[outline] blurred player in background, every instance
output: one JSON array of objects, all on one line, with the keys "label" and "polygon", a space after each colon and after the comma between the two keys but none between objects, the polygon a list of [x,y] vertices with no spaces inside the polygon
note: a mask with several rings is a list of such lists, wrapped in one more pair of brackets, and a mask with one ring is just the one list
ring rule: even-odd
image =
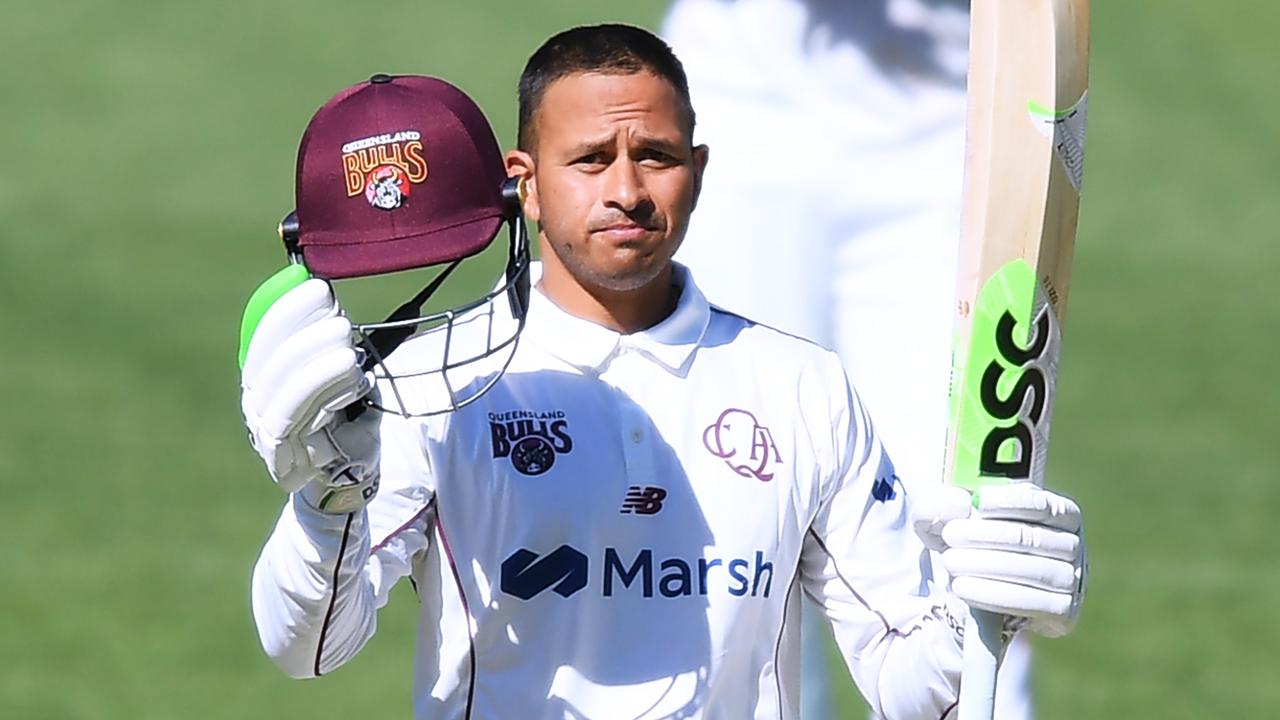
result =
[{"label": "blurred player in background", "polygon": [[[696,221],[678,257],[694,271],[709,296],[754,319],[837,350],[866,403],[907,487],[940,480],[944,444],[963,163],[968,25],[967,0],[675,0],[661,32],[682,59],[698,109],[698,140],[714,149]],[[805,627],[804,720],[833,718],[821,626],[810,618]],[[1011,646],[1001,672],[998,715],[1003,720],[1031,717],[1027,643],[1023,638]]]}]

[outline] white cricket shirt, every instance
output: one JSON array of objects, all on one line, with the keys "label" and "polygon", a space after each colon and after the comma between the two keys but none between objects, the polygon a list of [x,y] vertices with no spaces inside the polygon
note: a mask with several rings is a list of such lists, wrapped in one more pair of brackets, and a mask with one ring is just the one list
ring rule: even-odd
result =
[{"label": "white cricket shirt", "polygon": [[[864,696],[883,717],[938,718],[953,704],[961,664],[959,644],[941,592],[929,588],[927,555],[908,523],[904,493],[833,353],[710,306],[683,268],[676,268],[682,294],[673,315],[649,330],[625,336],[570,315],[534,290],[526,328],[509,370],[486,396],[451,415],[412,419],[383,415],[381,491],[364,512],[346,516],[323,516],[295,497],[287,504],[257,564],[253,582],[254,614],[265,650],[288,673],[299,678],[329,672],[354,655],[375,630],[376,613],[396,580],[411,575],[421,603],[414,696],[416,718],[488,720],[503,718],[618,718],[791,719],[799,716],[799,593],[809,593],[830,619],[847,664]],[[415,338],[395,353],[402,363],[429,349]]]}]

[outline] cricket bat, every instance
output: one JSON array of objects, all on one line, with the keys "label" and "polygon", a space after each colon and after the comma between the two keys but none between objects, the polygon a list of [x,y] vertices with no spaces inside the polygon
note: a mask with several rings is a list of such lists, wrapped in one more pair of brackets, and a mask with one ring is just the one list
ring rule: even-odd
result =
[{"label": "cricket bat", "polygon": [[[973,491],[987,484],[1026,481],[1042,485],[1077,223],[1087,100],[1088,0],[972,0],[963,204],[945,474],[946,481]],[[966,622],[959,720],[992,719],[1003,617],[976,610]]]}]

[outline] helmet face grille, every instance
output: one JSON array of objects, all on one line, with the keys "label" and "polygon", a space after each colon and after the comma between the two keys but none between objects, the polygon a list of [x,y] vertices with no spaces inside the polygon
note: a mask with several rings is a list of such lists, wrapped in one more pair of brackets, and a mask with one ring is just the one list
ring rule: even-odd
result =
[{"label": "helmet face grille", "polygon": [[[524,324],[528,305],[530,261],[527,233],[520,218],[511,223],[512,251],[502,280],[497,287],[475,301],[442,312],[404,317],[405,305],[384,322],[353,325],[357,345],[366,352],[365,368],[373,371],[378,390],[364,401],[369,408],[406,417],[423,417],[453,412],[475,401],[495,385],[512,362]],[[425,292],[414,299],[419,307],[431,293]],[[389,334],[398,338],[389,345],[384,340]]]}]

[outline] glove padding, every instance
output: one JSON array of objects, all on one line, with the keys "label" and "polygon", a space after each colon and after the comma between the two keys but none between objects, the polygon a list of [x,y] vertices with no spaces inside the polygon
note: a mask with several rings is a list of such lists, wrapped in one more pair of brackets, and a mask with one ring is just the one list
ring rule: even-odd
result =
[{"label": "glove padding", "polygon": [[377,415],[367,412],[349,422],[342,410],[371,392],[371,381],[361,370],[351,336],[351,324],[342,314],[325,281],[312,278],[289,291],[273,304],[262,317],[249,344],[242,373],[242,407],[251,442],[282,489],[291,493],[301,491],[302,497],[318,509],[328,512],[350,512],[362,506],[377,492],[379,444]]},{"label": "glove padding", "polygon": [[941,553],[942,564],[950,575],[952,592],[970,606],[1025,619],[1028,628],[1049,638],[1065,635],[1074,627],[1085,592],[1087,568],[1080,507],[1070,499],[1028,483],[985,486],[973,496],[959,487],[938,486],[913,499],[912,523],[928,548]]}]

